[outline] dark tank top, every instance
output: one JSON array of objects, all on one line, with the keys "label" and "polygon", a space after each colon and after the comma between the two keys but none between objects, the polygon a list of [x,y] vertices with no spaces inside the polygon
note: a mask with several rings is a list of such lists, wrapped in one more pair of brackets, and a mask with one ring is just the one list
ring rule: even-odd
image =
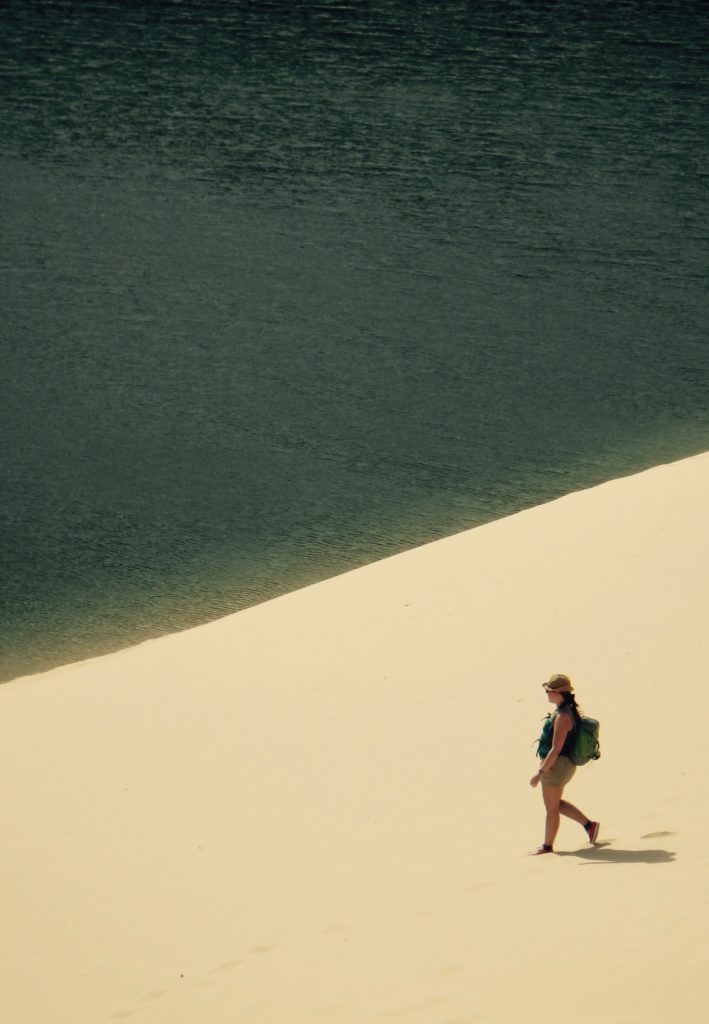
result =
[{"label": "dark tank top", "polygon": [[[538,756],[542,759],[548,754],[551,749],[553,741],[553,726],[555,717],[562,712],[556,711],[546,718],[543,725],[538,747]],[[571,710],[563,712],[569,714],[572,720],[572,727],[568,733],[559,755],[569,757],[574,748],[577,729],[577,724],[576,717]]]}]

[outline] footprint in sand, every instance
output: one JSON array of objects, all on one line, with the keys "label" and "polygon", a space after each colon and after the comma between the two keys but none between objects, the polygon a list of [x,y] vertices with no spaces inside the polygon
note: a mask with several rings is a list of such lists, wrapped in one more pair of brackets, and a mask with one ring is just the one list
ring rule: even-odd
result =
[{"label": "footprint in sand", "polygon": [[141,1002],[147,1003],[155,1001],[163,997],[167,993],[161,989],[156,991],[152,991],[147,993],[141,997]]},{"label": "footprint in sand", "polygon": [[476,883],[470,886],[466,887],[465,892],[472,892],[487,888],[496,883],[492,882],[479,882],[481,883]]},{"label": "footprint in sand", "polygon": [[456,964],[447,966],[438,969],[437,974],[443,976],[451,976],[459,973],[463,970],[463,966],[460,964]]},{"label": "footprint in sand", "polygon": [[[213,976],[205,978],[197,984],[199,988],[206,988],[211,987],[218,983],[214,975],[223,974],[237,969],[245,963],[244,958],[238,958],[225,961],[211,969],[209,973]],[[264,954],[276,949],[276,945],[255,945],[248,950],[247,955],[253,955]]]},{"label": "footprint in sand", "polygon": [[[127,1019],[135,1015],[138,1009],[126,1010],[117,1011],[105,1018],[106,1021],[115,1020],[122,1020]],[[156,990],[145,993],[140,999],[142,1004],[153,1002],[163,997],[167,994],[164,990]]]},{"label": "footprint in sand", "polygon": [[235,959],[226,961],[214,968],[213,967],[212,973],[220,973],[236,969],[244,963],[243,959]]},{"label": "footprint in sand", "polygon": [[642,839],[651,839],[668,837],[674,835],[675,833],[668,831],[658,831],[656,832],[652,832],[641,836]]}]

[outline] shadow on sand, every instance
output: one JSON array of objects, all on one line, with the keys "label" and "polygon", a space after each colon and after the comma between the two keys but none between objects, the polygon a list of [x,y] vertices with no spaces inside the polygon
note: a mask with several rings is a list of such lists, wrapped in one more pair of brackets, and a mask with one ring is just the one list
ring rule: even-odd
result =
[{"label": "shadow on sand", "polygon": [[589,864],[630,864],[635,863],[656,864],[673,862],[676,857],[676,852],[662,849],[628,850],[615,848],[609,843],[600,843],[593,847],[574,851],[557,851],[557,856],[578,858]]}]

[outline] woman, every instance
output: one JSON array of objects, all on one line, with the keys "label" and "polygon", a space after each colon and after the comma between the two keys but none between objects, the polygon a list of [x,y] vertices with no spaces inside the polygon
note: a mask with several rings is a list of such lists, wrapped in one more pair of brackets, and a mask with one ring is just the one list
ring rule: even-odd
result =
[{"label": "woman", "polygon": [[564,788],[576,772],[576,765],[569,759],[569,754],[573,751],[578,724],[579,712],[570,679],[564,674],[555,674],[543,685],[550,702],[556,706],[556,710],[546,719],[539,742],[538,755],[542,760],[538,771],[529,782],[533,788],[541,782],[546,814],[544,843],[534,851],[532,855],[552,853],[562,814],[583,826],[590,842],[595,844],[599,831],[599,823],[591,820],[575,806],[562,799]]}]

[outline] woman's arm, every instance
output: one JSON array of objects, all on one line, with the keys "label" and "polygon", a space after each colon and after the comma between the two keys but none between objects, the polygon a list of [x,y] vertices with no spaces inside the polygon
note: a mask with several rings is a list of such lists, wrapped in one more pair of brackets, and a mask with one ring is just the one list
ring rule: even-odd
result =
[{"label": "woman's arm", "polygon": [[564,743],[573,724],[571,716],[565,713],[560,713],[554,718],[552,747],[541,763],[537,773],[530,782],[531,786],[536,786],[543,778],[544,772],[552,767],[556,761],[563,747]]}]

